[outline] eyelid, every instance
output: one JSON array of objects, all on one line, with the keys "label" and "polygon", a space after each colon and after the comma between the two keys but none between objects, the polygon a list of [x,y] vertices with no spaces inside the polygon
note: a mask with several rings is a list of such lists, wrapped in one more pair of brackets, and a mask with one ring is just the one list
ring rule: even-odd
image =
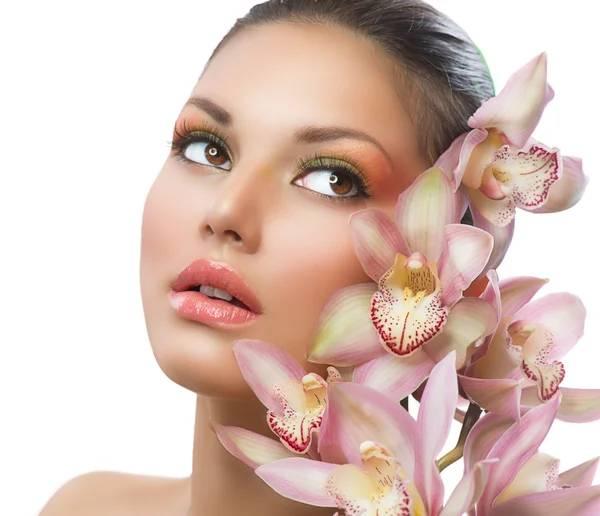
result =
[{"label": "eyelid", "polygon": [[182,142],[190,138],[194,133],[198,133],[208,140],[221,145],[227,148],[228,154],[233,164],[233,158],[230,150],[231,144],[231,139],[225,134],[215,125],[209,122],[204,121],[198,122],[188,122],[188,118],[184,118],[177,122],[173,131],[173,139],[169,142],[173,150],[176,147],[181,147]]},{"label": "eyelid", "polygon": [[[293,179],[295,180],[309,173],[320,169],[335,168],[347,169],[353,177],[358,180],[358,184],[359,190],[363,193],[362,197],[372,197],[371,179],[364,173],[363,174],[361,167],[353,158],[342,153],[333,152],[326,155],[317,153],[308,158],[299,158],[296,162],[296,167],[302,171]],[[341,197],[329,196],[336,199],[351,199],[362,196],[358,195],[353,197]],[[333,161],[333,163],[324,163],[324,161]]]}]

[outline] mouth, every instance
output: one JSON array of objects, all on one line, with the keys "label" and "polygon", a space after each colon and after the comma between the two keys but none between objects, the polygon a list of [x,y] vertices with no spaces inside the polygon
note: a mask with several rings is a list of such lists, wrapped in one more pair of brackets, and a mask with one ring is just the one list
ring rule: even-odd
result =
[{"label": "mouth", "polygon": [[186,290],[191,291],[199,292],[212,299],[217,299],[222,300],[229,303],[233,305],[252,312],[250,308],[241,301],[226,291],[217,288],[212,286],[206,285],[195,285]]},{"label": "mouth", "polygon": [[254,320],[264,312],[259,300],[245,280],[229,266],[222,263],[205,260],[196,260],[182,270],[172,284],[169,299],[170,303],[180,316],[215,327],[237,326],[246,324]]}]

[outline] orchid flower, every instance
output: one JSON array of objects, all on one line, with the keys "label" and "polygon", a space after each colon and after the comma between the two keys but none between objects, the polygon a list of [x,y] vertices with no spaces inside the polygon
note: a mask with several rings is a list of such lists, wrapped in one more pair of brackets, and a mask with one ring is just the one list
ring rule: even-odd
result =
[{"label": "orchid flower", "polygon": [[443,507],[444,489],[435,461],[448,435],[458,394],[455,370],[455,351],[451,353],[434,367],[424,393],[416,423],[405,410],[386,396],[366,386],[350,382],[332,383],[319,443],[339,446],[343,463],[322,462],[303,458],[291,458],[274,461],[259,467],[255,471],[266,483],[282,496],[311,505],[342,508],[348,516],[356,515],[459,516],[473,507],[482,492],[495,460],[480,461],[461,481]]},{"label": "orchid flower", "polygon": [[[358,366],[354,372],[354,381],[367,384],[396,398],[408,395],[426,379],[433,366],[454,349],[457,353],[457,369],[466,361],[467,348],[474,342],[493,331],[496,323],[496,310],[488,303],[476,297],[464,297],[463,293],[483,270],[492,252],[493,238],[486,231],[457,223],[465,208],[462,194],[453,192],[450,181],[441,168],[433,167],[419,176],[410,187],[399,196],[392,219],[382,212],[374,209],[361,210],[351,216],[350,225],[358,258],[366,273],[376,282],[349,286],[336,293],[324,307],[316,326],[316,334],[307,359],[312,362],[340,366]],[[398,389],[397,381],[411,374],[412,383],[401,382],[403,386],[413,390]]]},{"label": "orchid flower", "polygon": [[214,423],[215,430],[222,443],[229,451],[252,467],[285,456],[310,453],[314,434],[319,432],[327,399],[328,382],[343,381],[341,374],[333,367],[328,368],[328,378],[324,379],[316,373],[307,373],[294,359],[281,349],[271,344],[255,340],[239,340],[234,343],[233,350],[243,377],[259,399],[267,409],[267,424],[280,441],[281,445],[274,440],[237,427],[225,427]]},{"label": "orchid flower", "polygon": [[508,516],[532,514],[550,514],[557,516],[596,514],[600,509],[600,486],[589,487],[593,480],[599,459],[594,459],[558,475],[559,460],[540,452],[538,448],[547,434],[554,419],[559,403],[559,397],[555,397],[548,403],[530,410],[518,423],[508,417],[492,413],[486,415],[474,426],[467,439],[465,450],[465,472],[469,471],[482,460],[497,459],[497,463],[492,470],[476,507],[476,516]]},{"label": "orchid flower", "polygon": [[[460,136],[440,158],[436,164],[454,173],[454,189],[463,185],[464,191],[468,193],[469,202],[476,226],[481,227],[509,241],[512,236],[516,207],[532,212],[556,212],[572,207],[580,200],[588,181],[582,170],[581,160],[573,157],[562,157],[558,149],[550,148],[531,138],[546,106],[554,98],[554,92],[547,82],[547,55],[542,53],[530,61],[512,75],[501,92],[484,103],[468,120],[471,131]],[[490,224],[506,230],[490,231]]]},{"label": "orchid flower", "polygon": [[562,420],[583,422],[600,418],[600,390],[585,390],[564,388],[560,386],[565,376],[565,368],[560,360],[579,341],[583,334],[586,312],[580,298],[568,293],[552,293],[531,302],[532,298],[548,280],[532,277],[519,277],[498,282],[496,306],[500,309],[500,321],[496,330],[487,343],[473,357],[472,363],[460,377],[461,385],[468,396],[481,407],[518,419],[523,411],[552,399],[561,389],[562,400],[557,417]]}]

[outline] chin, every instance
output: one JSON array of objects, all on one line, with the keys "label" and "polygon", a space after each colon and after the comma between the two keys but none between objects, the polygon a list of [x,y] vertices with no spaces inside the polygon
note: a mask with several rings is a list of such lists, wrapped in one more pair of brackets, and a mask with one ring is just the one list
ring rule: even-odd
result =
[{"label": "chin", "polygon": [[240,371],[232,349],[234,340],[243,336],[234,336],[226,332],[211,328],[198,323],[182,319],[173,314],[157,313],[145,309],[147,331],[153,353],[158,365],[167,377],[177,384],[199,395],[242,401],[255,399],[254,393],[246,383]]}]

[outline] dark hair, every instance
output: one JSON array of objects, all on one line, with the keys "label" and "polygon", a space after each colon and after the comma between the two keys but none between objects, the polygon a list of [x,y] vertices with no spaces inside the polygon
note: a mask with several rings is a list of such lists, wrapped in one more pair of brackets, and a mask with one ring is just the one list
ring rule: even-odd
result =
[{"label": "dark hair", "polygon": [[[398,95],[411,120],[415,124],[420,151],[431,166],[458,136],[469,130],[467,120],[485,100],[493,96],[493,84],[486,65],[477,48],[464,30],[445,15],[421,0],[269,0],[252,7],[244,17],[238,19],[212,53],[206,65],[231,38],[242,29],[278,22],[325,25],[344,29],[378,44],[398,65]],[[410,98],[410,103],[402,100]]]}]

